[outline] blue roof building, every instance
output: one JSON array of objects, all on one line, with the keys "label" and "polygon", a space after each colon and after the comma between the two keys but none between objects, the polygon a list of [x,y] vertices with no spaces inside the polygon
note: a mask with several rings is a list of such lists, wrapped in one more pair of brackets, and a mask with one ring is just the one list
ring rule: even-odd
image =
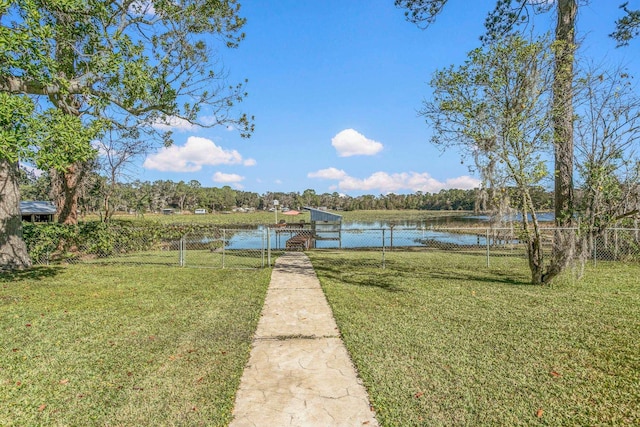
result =
[{"label": "blue roof building", "polygon": [[22,201],[20,204],[20,210],[23,221],[32,222],[52,222],[57,211],[56,207],[52,202],[46,201]]}]

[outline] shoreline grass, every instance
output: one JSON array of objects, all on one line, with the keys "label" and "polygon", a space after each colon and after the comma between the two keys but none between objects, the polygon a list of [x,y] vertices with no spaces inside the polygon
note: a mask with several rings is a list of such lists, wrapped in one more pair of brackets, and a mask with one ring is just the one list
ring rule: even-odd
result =
[{"label": "shoreline grass", "polygon": [[270,269],[246,271],[186,269],[172,268],[75,265],[62,268],[36,268],[31,271],[0,276],[0,316],[3,320],[0,332],[0,426],[44,425],[227,425],[230,420],[236,390],[250,351],[251,340],[257,324],[269,281]]},{"label": "shoreline grass", "polygon": [[384,270],[373,268],[352,269],[345,265],[358,254],[318,252],[310,255],[347,347],[366,386],[379,419],[384,426],[461,425],[636,425],[640,422],[640,299],[640,266],[617,263],[599,263],[597,270],[587,267],[582,281],[567,274],[552,287],[528,286],[528,272],[521,260],[503,260],[498,268],[472,268],[467,256],[449,253],[396,254]]},{"label": "shoreline grass", "polygon": [[[151,221],[163,224],[208,224],[232,228],[236,226],[264,225],[271,226],[275,224],[276,219],[275,212],[261,211],[241,212],[213,213],[204,215],[184,214],[175,214],[171,215],[155,214],[134,215],[121,213],[114,215],[113,219],[135,222]],[[330,211],[342,215],[343,221],[352,222],[376,222],[380,221],[393,222],[423,222],[460,225],[459,218],[472,214],[472,211],[444,211],[408,210],[368,210],[346,211]],[[310,215],[308,211],[303,211],[297,216],[287,216],[278,211],[278,221],[283,220],[293,223],[298,223],[302,220],[310,222]],[[98,215],[87,215],[82,218],[83,221],[98,220]],[[463,222],[463,224],[474,223],[472,220]]]}]

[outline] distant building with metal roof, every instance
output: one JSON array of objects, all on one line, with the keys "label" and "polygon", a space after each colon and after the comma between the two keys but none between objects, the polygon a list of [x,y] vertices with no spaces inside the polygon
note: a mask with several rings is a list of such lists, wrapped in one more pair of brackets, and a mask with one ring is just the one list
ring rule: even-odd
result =
[{"label": "distant building with metal roof", "polygon": [[342,222],[342,215],[337,214],[329,212],[325,210],[308,207],[304,207],[304,210],[310,211],[310,219],[312,222],[317,221],[324,222],[322,221],[338,222]]},{"label": "distant building with metal roof", "polygon": [[20,201],[20,210],[23,221],[32,222],[52,222],[57,211],[56,207],[52,202],[46,201]]},{"label": "distant building with metal roof", "polygon": [[325,210],[308,207],[304,207],[304,210],[310,211],[310,219],[314,240],[337,240],[340,248],[341,246],[342,215],[336,214]]}]

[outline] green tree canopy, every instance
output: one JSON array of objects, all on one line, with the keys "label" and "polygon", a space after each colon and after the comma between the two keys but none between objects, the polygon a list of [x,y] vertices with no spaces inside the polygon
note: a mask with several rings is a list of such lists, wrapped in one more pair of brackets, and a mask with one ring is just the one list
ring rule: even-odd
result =
[{"label": "green tree canopy", "polygon": [[[0,1],[0,91],[15,94],[25,94],[36,100],[41,111],[54,107],[60,114],[50,114],[49,119],[58,119],[57,134],[62,137],[82,133],[82,137],[64,142],[84,154],[90,150],[86,136],[99,125],[102,130],[117,131],[124,140],[157,139],[171,144],[171,126],[181,122],[208,127],[224,124],[233,124],[243,136],[249,136],[253,128],[252,119],[235,111],[235,107],[246,95],[243,82],[236,85],[228,85],[226,71],[219,66],[219,55],[216,49],[222,46],[233,48],[245,37],[241,30],[245,22],[239,15],[240,6],[236,0],[49,0]],[[58,138],[54,144],[58,149],[48,151],[46,163],[57,166],[52,178],[59,183],[58,205],[61,221],[73,223],[77,220],[77,189],[87,172],[80,158],[64,167],[68,157]],[[68,133],[61,130],[63,126],[71,126]],[[85,128],[81,133],[78,123],[83,123]]]},{"label": "green tree canopy", "polygon": [[472,155],[490,195],[490,205],[500,219],[505,215],[504,208],[508,185],[515,190],[514,202],[521,215],[522,239],[527,245],[533,284],[549,282],[555,276],[545,271],[540,232],[531,190],[548,175],[543,153],[551,151],[552,134],[550,105],[552,82],[552,62],[549,43],[544,40],[531,43],[517,35],[508,35],[470,53],[465,64],[459,67],[450,67],[436,72],[431,82],[434,91],[432,100],[426,101],[421,113],[434,128],[433,142],[444,147],[455,146]]},{"label": "green tree canopy", "polygon": [[114,126],[134,129],[141,124],[173,123],[176,117],[204,126],[233,122],[245,132],[251,131],[251,124],[246,115],[231,117],[229,109],[246,95],[242,84],[228,87],[224,70],[217,69],[218,56],[214,49],[220,42],[229,47],[236,47],[245,35],[240,30],[246,21],[238,15],[240,6],[235,0],[179,1],[164,1],[56,0],[50,1],[19,0],[0,2],[0,84],[0,91],[38,96],[66,113],[78,116],[92,116],[110,120]]}]

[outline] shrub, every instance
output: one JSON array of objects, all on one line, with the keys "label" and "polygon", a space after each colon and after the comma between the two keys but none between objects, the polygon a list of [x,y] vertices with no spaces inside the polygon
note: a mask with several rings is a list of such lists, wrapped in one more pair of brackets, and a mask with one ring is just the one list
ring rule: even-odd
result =
[{"label": "shrub", "polygon": [[88,221],[73,225],[68,225],[53,223],[23,223],[23,235],[30,255],[34,263],[42,263],[68,261],[86,256],[108,257],[112,255],[151,250],[160,247],[163,243],[177,241],[186,234],[206,227],[191,225],[164,225],[149,221],[145,222],[113,221],[106,223],[98,221]]},{"label": "shrub", "polygon": [[78,243],[78,230],[77,226],[52,223],[41,224],[33,223],[25,223],[23,226],[23,236],[29,253],[31,258],[34,263],[46,263],[66,258],[70,252],[72,252]]},{"label": "shrub", "polygon": [[223,233],[217,226],[206,224],[163,224],[152,221],[144,221],[112,220],[107,223],[96,220],[81,222],[77,225],[68,225],[53,223],[23,223],[23,234],[33,263],[70,262],[86,257],[106,258],[115,255],[164,249],[179,250],[181,238],[187,237],[185,244],[191,249],[207,249],[214,251],[223,247],[234,235],[234,230],[227,230]]}]

